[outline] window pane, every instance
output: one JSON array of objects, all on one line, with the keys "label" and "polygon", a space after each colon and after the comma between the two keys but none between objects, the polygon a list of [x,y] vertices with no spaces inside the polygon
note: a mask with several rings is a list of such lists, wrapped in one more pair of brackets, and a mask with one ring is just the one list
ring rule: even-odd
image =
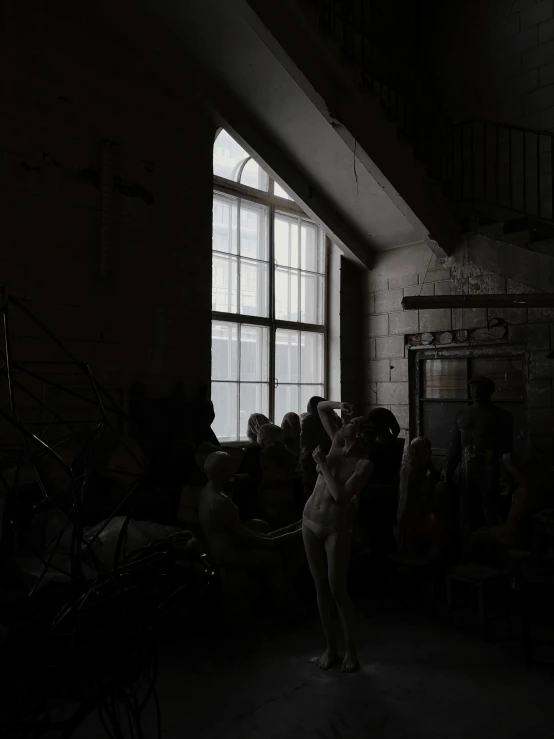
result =
[{"label": "window pane", "polygon": [[276,380],[280,383],[297,383],[299,379],[299,332],[290,330],[279,329],[276,331],[275,362],[275,374]]},{"label": "window pane", "polygon": [[275,424],[280,425],[285,414],[289,412],[294,412],[299,414],[301,411],[299,403],[299,387],[296,385],[280,385],[276,388],[275,395]]},{"label": "window pane", "polygon": [[238,384],[234,383],[212,382],[212,388],[211,393],[215,414],[215,419],[212,425],[213,430],[215,434],[220,441],[236,441],[238,436],[237,431],[237,422],[238,404],[237,400],[238,388]]},{"label": "window pane", "polygon": [[269,329],[265,327],[261,327],[241,325],[241,335],[240,348],[241,352],[240,363],[240,381],[263,382],[267,382],[269,377],[268,365],[269,363]]},{"label": "window pane", "polygon": [[250,156],[226,131],[222,130],[218,135],[215,141],[213,157],[213,174],[230,180],[237,181],[237,176],[240,165],[243,162]]},{"label": "window pane", "polygon": [[237,199],[215,194],[213,200],[212,237],[213,247],[214,251],[237,254]]},{"label": "window pane", "polygon": [[323,384],[323,334],[314,334],[303,332],[300,347],[300,357],[301,383],[307,382],[315,384]]},{"label": "window pane", "polygon": [[244,315],[268,317],[268,264],[264,262],[258,262],[241,259],[240,264],[240,313]]},{"label": "window pane", "polygon": [[284,320],[298,323],[299,317],[298,305],[299,297],[298,285],[299,287],[298,272],[286,269],[276,269],[275,274],[275,316],[277,320]]},{"label": "window pane", "polygon": [[313,397],[324,397],[324,385],[300,385],[300,412],[306,412],[309,400]]},{"label": "window pane", "polygon": [[284,199],[292,200],[292,197],[288,195],[286,191],[276,182],[274,182],[274,194],[279,197],[286,198]]},{"label": "window pane", "polygon": [[496,390],[493,398],[495,401],[506,400],[510,401],[517,400],[524,400],[525,396],[523,367],[524,369],[523,359],[520,355],[519,357],[481,358],[472,360],[471,373],[472,376],[484,376],[493,380],[495,384]]},{"label": "window pane", "polygon": [[275,265],[297,268],[299,267],[298,248],[298,234],[299,230],[297,218],[289,217],[282,214],[276,214],[274,220],[275,254]]},{"label": "window pane", "polygon": [[313,272],[324,273],[323,246],[319,230],[316,225],[303,221],[301,228],[301,269]]},{"label": "window pane", "polygon": [[238,325],[229,323],[212,321],[212,380],[238,380]]},{"label": "window pane", "polygon": [[267,208],[241,200],[240,205],[240,219],[241,223],[240,238],[240,256],[256,259],[268,261],[268,245]]},{"label": "window pane", "polygon": [[301,382],[305,383],[322,384],[324,379],[323,354],[323,349],[324,343],[322,334],[303,332],[301,335]]},{"label": "window pane", "polygon": [[267,175],[242,147],[227,132],[222,130],[218,135],[214,144],[213,159],[213,171],[214,175],[237,182],[242,164],[246,163],[242,171],[241,183],[267,192],[269,180]]},{"label": "window pane", "polygon": [[269,412],[269,386],[266,384],[248,384],[240,384],[240,414],[239,423],[241,439],[247,439],[246,432],[248,419],[252,413],[261,413],[268,416]]},{"label": "window pane", "polygon": [[219,255],[214,253],[212,265],[212,310],[221,312],[232,313],[237,313],[237,257]]},{"label": "window pane", "polygon": [[468,399],[468,391],[467,363],[465,359],[437,359],[422,361],[423,385],[423,397],[427,398],[448,399]]},{"label": "window pane", "polygon": [[267,192],[269,184],[269,180],[268,176],[262,168],[251,158],[244,167],[240,181],[243,184],[253,188]]},{"label": "window pane", "polygon": [[324,278],[319,276],[307,273],[300,273],[301,285],[301,306],[300,321],[306,323],[319,325],[323,325],[324,321],[324,309],[323,305],[324,285]]}]

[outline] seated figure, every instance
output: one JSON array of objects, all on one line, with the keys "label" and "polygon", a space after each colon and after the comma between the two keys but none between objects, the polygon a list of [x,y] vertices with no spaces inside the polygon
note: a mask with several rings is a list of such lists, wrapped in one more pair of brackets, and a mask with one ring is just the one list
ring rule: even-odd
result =
[{"label": "seated figure", "polygon": [[262,427],[258,435],[258,442],[262,450],[261,455],[261,461],[262,479],[259,487],[258,502],[258,514],[274,528],[279,528],[293,522],[296,517],[297,508],[295,494],[295,480],[298,476],[298,460],[287,448],[284,443],[283,429],[271,424]]},{"label": "seated figure", "polygon": [[264,577],[272,595],[275,605],[283,605],[287,589],[286,571],[291,578],[302,562],[299,556],[302,551],[301,526],[299,521],[285,529],[274,531],[268,534],[259,533],[260,525],[254,523],[251,527],[241,521],[237,508],[225,492],[233,472],[233,464],[229,455],[224,452],[213,452],[206,460],[204,468],[208,481],[200,495],[198,511],[200,523],[211,555],[215,563],[221,567],[237,567],[250,572],[259,573]]},{"label": "seated figure", "polygon": [[528,547],[528,526],[531,515],[534,511],[534,500],[531,482],[525,463],[519,456],[513,453],[507,453],[502,456],[503,468],[503,475],[501,483],[505,489],[505,493],[511,498],[511,503],[506,520],[500,524],[481,528],[475,531],[470,538],[464,554],[464,560],[494,566],[505,566],[510,550]]}]

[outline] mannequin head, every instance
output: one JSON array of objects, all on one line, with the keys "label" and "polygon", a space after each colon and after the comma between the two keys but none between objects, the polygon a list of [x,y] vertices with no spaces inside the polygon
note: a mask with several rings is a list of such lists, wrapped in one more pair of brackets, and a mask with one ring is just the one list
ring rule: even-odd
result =
[{"label": "mannequin head", "polygon": [[284,415],[281,426],[285,439],[296,440],[300,438],[300,419],[297,413],[291,412]]},{"label": "mannequin head", "polygon": [[431,459],[432,449],[431,443],[429,439],[425,437],[416,437],[411,441],[409,451],[410,465],[414,468],[423,469],[427,468]]},{"label": "mannequin head", "polygon": [[253,413],[249,418],[247,426],[247,436],[251,443],[256,443],[259,431],[261,427],[265,425],[270,423],[269,419],[264,415],[260,413]]},{"label": "mannequin head", "polygon": [[307,406],[307,410],[308,414],[317,415],[318,411],[318,407],[319,403],[324,401],[324,398],[317,396],[313,396],[309,401]]},{"label": "mannequin head", "polygon": [[204,466],[204,470],[209,480],[222,488],[228,481],[233,473],[233,465],[230,455],[222,451],[217,451],[209,455],[206,460]]},{"label": "mannequin head", "polygon": [[359,416],[352,419],[342,425],[338,430],[339,434],[349,445],[356,443],[362,456],[364,456],[368,453],[371,444],[375,439],[377,435],[377,430],[373,423],[363,416]]},{"label": "mannequin head", "polygon": [[495,387],[494,383],[491,379],[486,377],[476,376],[471,379],[469,383],[470,385],[470,393],[473,401],[478,404],[482,404],[489,403],[495,391]]},{"label": "mannequin head", "polygon": [[257,442],[262,448],[265,448],[271,444],[283,443],[284,439],[283,431],[279,426],[269,423],[261,427],[258,433]]},{"label": "mannequin head", "polygon": [[382,407],[378,407],[371,410],[368,415],[368,420],[373,423],[377,430],[379,439],[382,441],[387,441],[396,439],[400,432],[400,427],[394,414],[388,409]]}]

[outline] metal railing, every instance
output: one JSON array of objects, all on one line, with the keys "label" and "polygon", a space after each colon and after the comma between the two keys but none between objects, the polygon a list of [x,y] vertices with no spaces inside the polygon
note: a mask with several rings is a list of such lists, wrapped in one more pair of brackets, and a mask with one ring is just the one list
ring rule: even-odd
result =
[{"label": "metal railing", "polygon": [[475,120],[459,122],[452,122],[436,100],[436,95],[425,83],[425,75],[418,67],[419,52],[418,47],[421,4],[416,0],[406,2],[400,26],[398,11],[394,17],[387,16],[389,4],[381,0],[312,0],[319,10],[320,24],[323,32],[333,35],[340,44],[343,57],[359,67],[361,88],[378,96],[388,118],[397,125],[399,133],[412,145],[416,157],[428,165],[430,175],[441,184],[446,195],[456,203],[464,205],[464,215],[478,214],[488,207],[493,210],[506,211],[554,222],[554,134],[502,123]]}]

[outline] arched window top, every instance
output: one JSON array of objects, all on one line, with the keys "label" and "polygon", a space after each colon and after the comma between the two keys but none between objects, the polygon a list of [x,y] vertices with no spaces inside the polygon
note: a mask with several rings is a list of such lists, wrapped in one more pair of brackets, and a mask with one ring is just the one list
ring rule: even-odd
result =
[{"label": "arched window top", "polygon": [[213,174],[222,178],[245,185],[268,193],[269,185],[269,176],[242,147],[226,131],[222,129],[216,137],[213,155]]}]

